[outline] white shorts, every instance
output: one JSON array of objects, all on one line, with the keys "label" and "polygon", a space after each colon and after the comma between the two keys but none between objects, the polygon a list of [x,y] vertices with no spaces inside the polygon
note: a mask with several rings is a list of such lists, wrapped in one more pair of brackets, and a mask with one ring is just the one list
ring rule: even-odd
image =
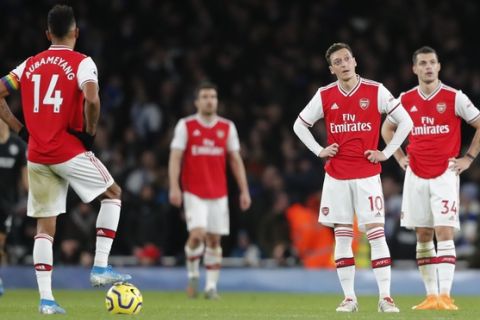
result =
[{"label": "white shorts", "polygon": [[384,223],[384,201],[381,182],[380,175],[359,179],[339,180],[332,177],[326,173],[323,186],[319,216],[319,222],[327,226],[332,227],[336,224],[354,224],[354,212],[357,216],[359,229],[364,232],[366,224],[379,223]]},{"label": "white shorts", "polygon": [[403,192],[401,226],[412,229],[416,227],[425,227],[432,228],[438,226],[449,226],[459,229],[459,177],[452,170],[448,169],[438,177],[430,179],[426,179],[416,176],[409,167],[406,169]]},{"label": "white shorts", "polygon": [[223,235],[229,235],[229,220],[228,199],[226,196],[221,198],[213,199],[204,199],[185,191],[183,194],[184,201],[184,205],[187,227],[189,231],[195,228],[203,228],[209,233]]},{"label": "white shorts", "polygon": [[62,213],[66,212],[66,201],[69,184],[84,203],[88,203],[106,191],[114,182],[113,178],[105,167],[95,156],[92,152],[84,152],[65,162],[58,164],[49,165],[34,163],[29,161],[27,165],[28,169],[29,190],[28,199],[27,215],[36,218],[57,216]]}]

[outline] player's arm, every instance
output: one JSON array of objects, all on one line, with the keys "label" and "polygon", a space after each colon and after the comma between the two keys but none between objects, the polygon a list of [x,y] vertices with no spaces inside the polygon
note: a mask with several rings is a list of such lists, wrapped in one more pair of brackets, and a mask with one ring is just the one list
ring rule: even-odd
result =
[{"label": "player's arm", "polygon": [[406,111],[399,102],[398,105],[392,109],[389,115],[398,124],[396,129],[393,135],[390,140],[385,147],[381,152],[377,150],[367,150],[365,153],[367,159],[373,163],[376,163],[380,161],[384,161],[391,157],[401,146],[404,141],[407,137],[413,127],[413,123],[410,117]]},{"label": "player's arm", "polygon": [[[383,123],[381,130],[381,133],[384,140],[386,144],[390,143],[392,139],[397,128],[397,125],[391,121],[390,121],[388,117],[387,117]],[[402,169],[406,170],[406,169],[409,164],[409,160],[407,155],[403,151],[401,145],[394,153],[393,155],[396,160]]]},{"label": "player's arm", "polygon": [[413,126],[413,122],[399,100],[394,98],[392,94],[381,84],[378,91],[378,107],[380,113],[385,113],[398,125],[390,141],[382,151],[376,150],[369,150],[365,151],[365,155],[370,162],[375,163],[386,160],[392,156],[397,149],[401,147],[402,144],[407,137]]},{"label": "player's arm", "polygon": [[238,186],[240,191],[240,206],[241,210],[245,211],[250,207],[251,203],[251,199],[248,186],[245,167],[239,151],[232,151],[228,153],[229,157],[229,164]]},{"label": "player's arm", "polygon": [[98,123],[100,114],[100,100],[98,90],[98,86],[96,82],[90,81],[85,83],[83,87],[83,91],[85,102],[84,101],[85,117],[85,131],[93,137],[96,133]]},{"label": "player's arm", "polygon": [[92,149],[100,113],[100,100],[98,90],[99,92],[97,69],[96,65],[90,57],[86,57],[79,64],[77,72],[78,89],[82,91],[84,98],[84,128],[68,128],[68,132],[79,139],[87,150],[91,150]]},{"label": "player's arm", "polygon": [[182,118],[177,124],[174,130],[174,135],[170,147],[170,153],[168,166],[169,182],[169,200],[172,205],[178,207],[182,206],[182,191],[180,185],[180,176],[183,156],[186,148],[188,139],[188,135],[186,125]]},{"label": "player's arm", "polygon": [[300,113],[294,124],[293,129],[295,133],[308,149],[314,153],[318,157],[323,158],[335,156],[338,151],[339,146],[336,142],[324,148],[314,138],[309,128],[312,127],[315,122],[324,117],[322,100],[320,90],[319,89]]},{"label": "player's arm", "polygon": [[170,153],[168,166],[169,184],[169,200],[172,205],[178,207],[182,206],[182,194],[179,181],[180,179],[181,165],[184,151],[179,149],[171,149]]},{"label": "player's arm", "polygon": [[84,116],[85,126],[84,130],[80,131],[72,128],[68,128],[68,132],[73,135],[77,137],[82,143],[87,150],[92,150],[93,145],[100,113],[100,100],[98,92],[98,86],[96,82],[92,81],[88,81],[83,84],[82,89],[84,96]]},{"label": "player's arm", "polygon": [[24,126],[12,112],[5,99],[3,99],[11,93],[11,92],[19,89],[19,83],[14,74],[10,73],[0,79],[0,118],[5,122],[6,122],[10,129],[17,133],[23,140],[28,142],[28,132]]},{"label": "player's arm", "polygon": [[[19,121],[17,117],[12,113],[10,108],[4,98],[0,98],[0,117],[12,130],[20,135],[21,131],[26,131],[23,124]],[[24,135],[20,137],[24,138]]]},{"label": "player's arm", "polygon": [[458,175],[468,169],[480,152],[480,112],[463,92],[458,91],[455,100],[455,114],[467,122],[476,129],[475,133],[467,151],[462,157],[449,159],[450,163],[450,169]]}]

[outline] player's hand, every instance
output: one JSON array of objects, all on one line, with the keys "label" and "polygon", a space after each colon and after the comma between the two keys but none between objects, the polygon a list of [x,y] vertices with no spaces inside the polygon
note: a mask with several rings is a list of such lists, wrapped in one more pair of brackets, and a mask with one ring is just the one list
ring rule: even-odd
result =
[{"label": "player's hand", "polygon": [[91,135],[88,133],[84,131],[80,131],[68,128],[67,131],[69,133],[73,135],[79,139],[82,143],[88,152],[92,150],[95,135]]},{"label": "player's hand", "polygon": [[169,193],[169,200],[172,205],[176,207],[181,207],[182,203],[182,193],[180,189],[178,188],[170,188]]},{"label": "player's hand", "polygon": [[239,199],[240,201],[240,209],[243,211],[245,211],[249,209],[251,205],[251,198],[249,192],[241,192],[240,195]]},{"label": "player's hand", "polygon": [[403,157],[398,160],[398,163],[400,167],[404,170],[406,170],[409,165],[409,159],[408,155],[407,155]]},{"label": "player's hand", "polygon": [[364,154],[367,159],[372,163],[376,163],[381,162],[387,160],[386,156],[381,151],[377,150],[366,150]]},{"label": "player's hand", "polygon": [[19,137],[27,143],[28,143],[29,137],[29,133],[25,126],[24,126],[19,130],[18,135]]},{"label": "player's hand", "polygon": [[449,169],[455,172],[457,176],[461,174],[461,173],[469,168],[472,162],[471,158],[466,157],[462,157],[460,158],[450,158],[449,161]]},{"label": "player's hand", "polygon": [[334,143],[326,147],[319,153],[318,157],[323,158],[332,157],[336,155],[338,151],[339,147],[340,146],[336,143]]}]

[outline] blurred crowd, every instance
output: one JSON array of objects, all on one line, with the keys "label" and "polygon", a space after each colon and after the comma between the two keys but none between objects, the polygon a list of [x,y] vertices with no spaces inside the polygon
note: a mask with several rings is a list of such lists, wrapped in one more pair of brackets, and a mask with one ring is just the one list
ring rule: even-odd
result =
[{"label": "blurred crowd", "polygon": [[[246,265],[258,265],[263,257],[272,259],[276,265],[297,265],[331,267],[332,231],[316,223],[324,173],[323,163],[307,150],[293,134],[292,124],[318,87],[333,81],[323,54],[331,43],[340,41],[349,43],[353,49],[361,76],[382,82],[395,96],[417,84],[411,69],[411,54],[420,46],[429,45],[437,49],[442,64],[441,79],[447,84],[463,90],[478,107],[480,103],[480,73],[475,62],[480,52],[477,39],[477,18],[480,14],[480,3],[473,0],[458,2],[443,0],[435,1],[393,0],[364,2],[327,0],[284,1],[276,0],[210,1],[99,0],[94,1],[68,1],[75,8],[80,34],[76,49],[91,56],[98,66],[102,104],[101,124],[95,140],[95,153],[106,165],[124,191],[121,221],[112,254],[135,257],[141,265],[161,264],[161,257],[172,256],[182,263],[183,249],[187,234],[182,211],[169,206],[167,164],[173,128],[178,119],[195,112],[192,101],[193,88],[200,80],[209,79],[219,85],[220,114],[234,121],[238,129],[253,202],[252,208],[244,214],[238,209],[236,187],[231,183],[231,235],[224,239],[224,256],[241,257]],[[0,4],[2,35],[0,42],[0,73],[4,75],[28,57],[49,47],[45,34],[47,11],[57,1],[41,0],[1,0]],[[61,216],[55,243],[58,263],[88,265],[92,260],[97,204],[83,204],[72,193],[67,214]],[[461,210],[462,231],[457,234],[458,257],[473,267],[480,267],[480,240],[478,236],[480,164],[476,161],[462,177]],[[399,227],[403,174],[393,159],[383,165],[383,180],[387,213],[386,232],[394,260],[415,259],[415,234]],[[25,217],[25,191],[12,216],[9,243],[10,263],[28,263],[33,241],[34,222]],[[14,95],[7,100],[18,115],[21,109],[19,95]],[[324,143],[325,132],[320,122],[313,129],[316,136]],[[464,143],[470,141],[473,130],[464,126]],[[361,252],[362,240],[359,235],[358,247]]]}]

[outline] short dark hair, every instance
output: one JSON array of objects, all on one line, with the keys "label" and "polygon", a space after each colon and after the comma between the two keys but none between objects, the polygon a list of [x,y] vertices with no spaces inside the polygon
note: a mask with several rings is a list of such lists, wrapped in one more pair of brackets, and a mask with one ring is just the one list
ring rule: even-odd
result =
[{"label": "short dark hair", "polygon": [[413,53],[412,60],[414,65],[415,65],[417,61],[417,57],[419,54],[423,54],[434,53],[436,56],[438,61],[438,55],[436,51],[436,50],[429,46],[422,46],[422,47],[418,49]]},{"label": "short dark hair", "polygon": [[217,91],[218,93],[217,85],[212,82],[208,81],[201,81],[197,86],[194,91],[194,98],[197,99],[201,90],[208,89],[213,89]]},{"label": "short dark hair", "polygon": [[63,38],[67,35],[75,21],[74,13],[73,8],[67,5],[59,5],[57,4],[49,11],[47,19],[48,26],[49,30],[54,36],[59,38]]},{"label": "short dark hair", "polygon": [[325,58],[326,58],[328,64],[331,65],[331,60],[330,58],[333,53],[342,49],[347,49],[352,55],[353,57],[353,52],[351,48],[348,44],[339,42],[331,45],[327,50],[325,54]]}]

